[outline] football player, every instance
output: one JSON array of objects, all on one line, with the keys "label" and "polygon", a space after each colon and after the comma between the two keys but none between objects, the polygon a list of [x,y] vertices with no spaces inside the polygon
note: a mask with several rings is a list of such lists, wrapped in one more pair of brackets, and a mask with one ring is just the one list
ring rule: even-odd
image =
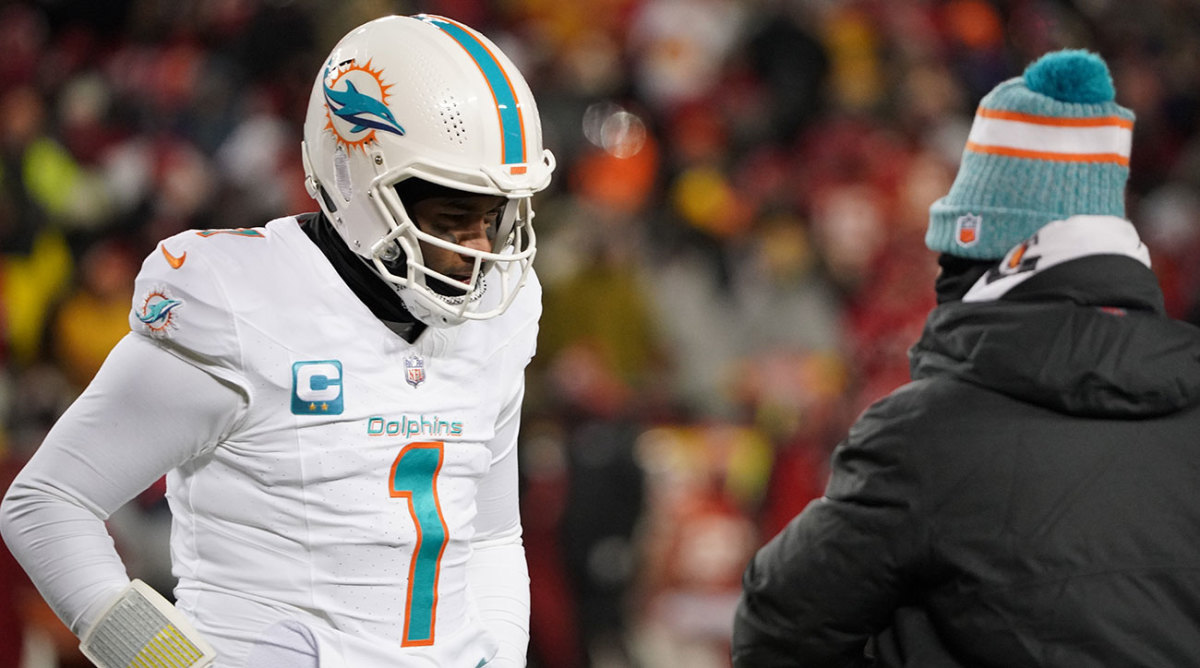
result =
[{"label": "football player", "polygon": [[[517,438],[525,368],[534,352],[542,292],[532,268],[535,249],[531,197],[549,184],[555,160],[542,145],[539,115],[529,87],[511,61],[481,33],[446,17],[383,17],[353,30],[338,43],[315,77],[301,144],[308,189],[320,212],[278,219],[260,228],[187,231],[165,240],[146,258],[137,280],[130,327],[90,386],[62,417],[6,495],[2,508],[2,535],[56,613],[81,638],[83,651],[99,666],[352,667],[525,665],[530,594],[518,511]],[[176,605],[128,575],[103,524],[108,515],[165,473],[174,523],[171,538]]]}]

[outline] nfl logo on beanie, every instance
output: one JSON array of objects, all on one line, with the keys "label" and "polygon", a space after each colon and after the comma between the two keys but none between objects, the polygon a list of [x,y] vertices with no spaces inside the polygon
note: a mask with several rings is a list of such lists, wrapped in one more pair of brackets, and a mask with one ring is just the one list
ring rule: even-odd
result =
[{"label": "nfl logo on beanie", "polygon": [[1047,54],[1029,66],[1022,76],[1001,83],[980,101],[958,173],[948,194],[931,205],[926,244],[931,250],[972,259],[988,260],[1000,258],[1047,223],[1081,214],[1125,216],[1124,191],[1128,177],[1134,113],[1114,103],[1115,93],[1108,67],[1098,55],[1081,50],[1064,50]]}]

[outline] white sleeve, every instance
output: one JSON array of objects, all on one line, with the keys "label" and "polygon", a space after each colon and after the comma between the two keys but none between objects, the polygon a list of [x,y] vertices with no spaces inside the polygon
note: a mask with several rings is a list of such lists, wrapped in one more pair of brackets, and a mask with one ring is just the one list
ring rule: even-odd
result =
[{"label": "white sleeve", "polygon": [[513,396],[501,412],[492,446],[493,458],[491,469],[480,485],[477,500],[478,515],[472,556],[468,566],[468,580],[478,609],[486,625],[499,639],[501,647],[495,659],[488,663],[488,667],[524,666],[529,638],[530,597],[528,568],[523,547],[519,508],[518,453],[516,447],[524,385],[522,377]]},{"label": "white sleeve", "polygon": [[59,618],[78,636],[87,630],[108,601],[131,582],[104,524],[109,515],[170,470],[216,444],[240,415],[246,401],[239,391],[140,336],[131,334],[118,343],[86,390],[59,419],[37,451],[12,484],[0,506],[0,534]]}]

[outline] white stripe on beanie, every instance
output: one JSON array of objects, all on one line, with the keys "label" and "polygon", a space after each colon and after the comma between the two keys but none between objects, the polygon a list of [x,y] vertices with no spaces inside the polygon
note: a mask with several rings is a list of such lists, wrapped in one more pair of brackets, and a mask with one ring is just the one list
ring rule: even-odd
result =
[{"label": "white stripe on beanie", "polygon": [[1128,167],[1132,143],[1133,122],[1117,116],[1090,118],[1068,118],[1009,112],[980,108],[973,123],[966,148],[978,152],[1036,159],[1089,162],[1113,162]]}]

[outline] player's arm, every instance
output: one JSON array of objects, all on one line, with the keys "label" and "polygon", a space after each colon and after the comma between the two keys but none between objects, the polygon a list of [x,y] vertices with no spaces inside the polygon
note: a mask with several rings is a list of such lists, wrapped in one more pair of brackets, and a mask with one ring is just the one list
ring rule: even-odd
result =
[{"label": "player's arm", "polygon": [[919,564],[926,538],[918,519],[918,472],[905,463],[910,437],[883,416],[877,403],[852,429],[849,438],[835,451],[832,476],[824,497],[810,503],[803,512],[756,554],[743,575],[743,592],[734,621],[732,648],[735,667],[778,668],[793,666],[841,668],[869,665],[863,653],[868,641],[891,623],[894,612],[905,599],[906,578]]},{"label": "player's arm", "polygon": [[12,484],[0,506],[0,527],[4,540],[56,614],[76,635],[83,636],[131,582],[104,524],[109,515],[170,470],[216,444],[240,415],[246,400],[239,391],[143,337],[130,334],[117,345],[84,393],[71,405]]},{"label": "player's arm", "polygon": [[524,666],[529,638],[529,622],[530,602],[528,569],[522,539],[518,494],[517,439],[524,388],[523,377],[501,412],[492,445],[493,459],[491,469],[480,485],[477,498],[478,511],[472,557],[468,565],[468,580],[479,611],[488,627],[499,639],[501,646],[498,656],[488,663],[488,667]]}]

